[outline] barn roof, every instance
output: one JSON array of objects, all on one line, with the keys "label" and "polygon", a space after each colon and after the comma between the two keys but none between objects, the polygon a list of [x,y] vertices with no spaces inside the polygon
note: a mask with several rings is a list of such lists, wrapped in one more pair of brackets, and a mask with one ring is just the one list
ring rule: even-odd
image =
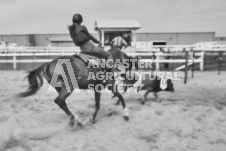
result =
[{"label": "barn roof", "polygon": [[138,22],[137,20],[133,19],[128,19],[124,20],[96,20],[95,23],[94,28],[95,30],[102,29],[137,29],[141,28],[141,26]]}]

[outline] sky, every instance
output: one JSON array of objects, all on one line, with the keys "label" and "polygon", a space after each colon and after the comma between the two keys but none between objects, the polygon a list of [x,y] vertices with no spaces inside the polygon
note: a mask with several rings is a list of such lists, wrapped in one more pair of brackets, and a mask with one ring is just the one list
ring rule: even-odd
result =
[{"label": "sky", "polygon": [[87,26],[88,29],[91,33],[94,32],[94,23],[96,19],[135,19],[140,23],[142,27],[138,32],[151,32],[156,33],[163,32],[216,32],[216,36],[226,36],[226,0],[0,0],[0,35],[7,34],[36,34],[43,33],[41,34],[54,33],[68,33],[67,26],[71,24],[72,16],[76,13],[82,14],[84,20],[83,24]]}]

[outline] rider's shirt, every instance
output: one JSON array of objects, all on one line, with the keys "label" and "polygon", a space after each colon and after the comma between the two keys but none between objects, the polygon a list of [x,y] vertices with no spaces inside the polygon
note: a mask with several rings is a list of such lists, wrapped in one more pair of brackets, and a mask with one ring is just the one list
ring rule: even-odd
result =
[{"label": "rider's shirt", "polygon": [[91,40],[96,43],[99,43],[99,41],[97,40],[90,34],[85,26],[77,24],[72,24],[74,25],[69,26],[69,29],[71,37],[72,38],[74,43],[78,46],[80,46],[87,42],[87,41]]},{"label": "rider's shirt", "polygon": [[127,42],[120,36],[117,36],[119,37],[115,37],[111,42],[112,47],[113,46],[117,46],[122,47],[123,46],[127,46]]}]

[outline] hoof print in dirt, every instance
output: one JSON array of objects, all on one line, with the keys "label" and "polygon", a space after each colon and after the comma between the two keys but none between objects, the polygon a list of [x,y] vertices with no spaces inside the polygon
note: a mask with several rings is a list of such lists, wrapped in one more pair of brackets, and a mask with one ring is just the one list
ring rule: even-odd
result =
[{"label": "hoof print in dirt", "polygon": [[156,111],[155,113],[158,115],[163,115],[164,112],[162,111]]},{"label": "hoof print in dirt", "polygon": [[124,116],[125,121],[129,121],[129,116]]},{"label": "hoof print in dirt", "polygon": [[112,110],[108,112],[110,113],[107,114],[107,116],[111,116],[119,114],[114,110]]},{"label": "hoof print in dirt", "polygon": [[141,104],[144,105],[146,101],[142,101]]},{"label": "hoof print in dirt", "polygon": [[156,101],[160,103],[162,102],[162,99],[157,99]]},{"label": "hoof print in dirt", "polygon": [[223,107],[221,103],[217,102],[218,103],[214,103],[214,106],[217,108],[215,109],[222,110],[223,108]]}]

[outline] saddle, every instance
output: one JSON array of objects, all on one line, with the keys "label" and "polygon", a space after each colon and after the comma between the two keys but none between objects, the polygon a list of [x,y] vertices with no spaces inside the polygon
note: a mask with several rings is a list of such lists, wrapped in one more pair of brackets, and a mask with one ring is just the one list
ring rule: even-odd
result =
[{"label": "saddle", "polygon": [[82,60],[86,63],[89,64],[95,65],[99,65],[99,61],[97,61],[103,58],[101,58],[93,55],[81,53],[77,53],[79,54],[75,54],[74,57],[80,58]]}]

